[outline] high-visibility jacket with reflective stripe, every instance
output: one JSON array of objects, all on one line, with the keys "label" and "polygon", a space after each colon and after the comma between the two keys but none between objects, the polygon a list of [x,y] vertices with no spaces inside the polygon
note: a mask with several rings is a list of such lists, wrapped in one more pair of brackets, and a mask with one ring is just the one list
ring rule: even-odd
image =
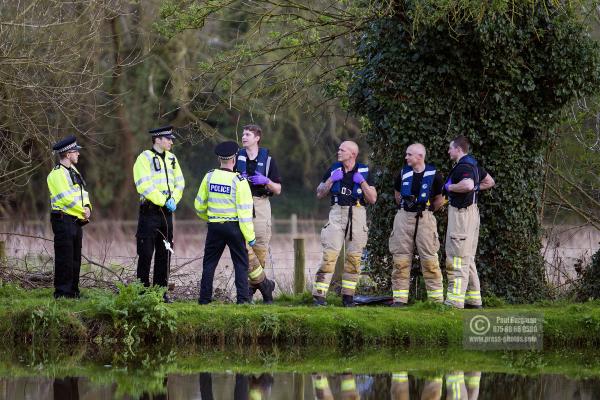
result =
[{"label": "high-visibility jacket with reflective stripe", "polygon": [[[60,211],[64,213],[81,219],[85,219],[84,210],[86,206],[91,209],[91,205],[88,194],[82,182],[73,182],[72,175],[70,169],[61,164],[57,164],[47,177],[47,182],[50,194],[50,202],[51,210],[56,211]],[[71,165],[74,174],[81,176],[75,167]]]},{"label": "high-visibility jacket with reflective stripe", "polygon": [[134,165],[133,170],[134,180],[137,192],[140,194],[140,202],[147,200],[158,206],[164,206],[169,197],[173,198],[177,204],[182,196],[185,185],[183,174],[177,159],[173,153],[166,151],[164,159],[159,155],[151,150],[146,150],[138,156]]},{"label": "high-visibility jacket with reflective stripe", "polygon": [[253,200],[249,184],[240,174],[227,170],[217,169],[208,172],[203,179],[195,200],[195,209],[198,216],[202,219],[212,222],[217,222],[238,221],[243,235],[246,241],[251,241],[255,239],[253,220]]}]

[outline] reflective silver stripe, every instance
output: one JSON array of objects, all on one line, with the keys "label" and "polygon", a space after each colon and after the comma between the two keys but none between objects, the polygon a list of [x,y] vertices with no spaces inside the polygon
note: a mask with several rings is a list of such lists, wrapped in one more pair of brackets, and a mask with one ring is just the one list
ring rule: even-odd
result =
[{"label": "reflective silver stripe", "polygon": [[253,218],[239,218],[239,222],[245,223],[252,222],[253,222]]},{"label": "reflective silver stripe", "polygon": [[167,183],[167,179],[165,178],[153,178],[154,185],[155,184],[165,184]]},{"label": "reflective silver stripe", "polygon": [[151,186],[151,187],[145,190],[141,195],[141,196],[146,197],[151,193],[156,190],[154,186]]},{"label": "reflective silver stripe", "polygon": [[221,204],[233,205],[234,203],[230,200],[232,199],[226,198],[215,198],[210,200],[212,201],[210,202]]},{"label": "reflective silver stripe", "polygon": [[150,181],[151,181],[152,177],[150,176],[146,176],[139,179],[135,182],[135,185],[138,186],[145,182]]},{"label": "reflective silver stripe", "polygon": [[71,176],[68,169],[66,168],[61,168],[66,177],[69,184],[69,186],[73,187],[74,186],[73,182],[71,178]]},{"label": "reflective silver stripe", "polygon": [[403,180],[408,178],[412,176],[413,176],[413,171],[410,171],[408,172],[404,174],[403,173],[402,180]]},{"label": "reflective silver stripe", "polygon": [[245,161],[247,160],[246,156],[240,155],[238,155],[238,160],[246,162]]},{"label": "reflective silver stripe", "polygon": [[436,173],[436,170],[432,170],[434,171],[425,171],[423,177],[425,177],[433,175]]},{"label": "reflective silver stripe", "polygon": [[253,204],[240,204],[236,207],[239,209],[251,209],[253,208]]},{"label": "reflective silver stripe", "polygon": [[69,190],[61,193],[51,198],[51,203],[53,203],[75,192],[79,190],[75,188],[73,188]]},{"label": "reflective silver stripe", "polygon": [[234,208],[218,208],[209,206],[208,209],[209,212],[218,213],[233,213],[235,214],[237,210]]},{"label": "reflective silver stripe", "polygon": [[237,201],[236,197],[237,187],[237,183],[240,182],[236,175],[232,180],[231,193],[231,198],[234,205]]},{"label": "reflective silver stripe", "polygon": [[78,202],[74,201],[70,203],[65,206],[64,207],[65,210],[70,209],[76,206]]},{"label": "reflective silver stripe", "polygon": [[206,201],[203,200],[200,196],[201,195],[197,195],[195,200],[200,204],[202,205],[207,203],[206,202]]},{"label": "reflective silver stripe", "polygon": [[150,154],[154,154],[151,151],[147,150],[142,153],[146,158],[149,162],[150,163],[152,164],[153,160],[152,162],[153,156]]},{"label": "reflective silver stripe", "polygon": [[270,169],[271,158],[273,157],[269,156],[268,156],[266,164],[265,175],[266,176],[268,177]]},{"label": "reflective silver stripe", "polygon": [[185,178],[181,175],[180,175],[176,177],[175,180],[176,182],[181,181],[185,180],[183,179]]},{"label": "reflective silver stripe", "polygon": [[368,172],[369,168],[368,170],[368,167],[361,167],[363,168],[359,168],[358,167],[357,172],[361,173],[366,172]]}]

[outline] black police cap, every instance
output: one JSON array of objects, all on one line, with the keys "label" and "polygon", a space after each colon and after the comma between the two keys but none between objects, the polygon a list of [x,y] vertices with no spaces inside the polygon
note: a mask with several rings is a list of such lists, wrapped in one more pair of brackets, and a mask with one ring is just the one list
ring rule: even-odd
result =
[{"label": "black police cap", "polygon": [[169,125],[161,127],[150,130],[149,131],[152,137],[166,137],[171,139],[175,139],[175,135],[173,133],[173,129],[174,129],[172,125]]},{"label": "black police cap", "polygon": [[215,148],[215,153],[219,158],[224,159],[230,159],[234,157],[239,149],[237,143],[233,141],[226,141],[218,144]]},{"label": "black police cap", "polygon": [[65,138],[64,138],[57,142],[53,145],[53,151],[60,154],[68,151],[77,150],[77,151],[81,149],[81,147],[77,144],[75,135],[71,135]]}]

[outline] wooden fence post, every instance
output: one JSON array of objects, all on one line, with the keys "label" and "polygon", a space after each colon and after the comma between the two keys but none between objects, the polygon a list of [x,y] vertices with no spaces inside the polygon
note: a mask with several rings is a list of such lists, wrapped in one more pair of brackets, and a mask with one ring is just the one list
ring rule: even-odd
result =
[{"label": "wooden fence post", "polygon": [[305,288],[305,253],[304,238],[294,238],[294,294],[300,294],[304,292]]}]

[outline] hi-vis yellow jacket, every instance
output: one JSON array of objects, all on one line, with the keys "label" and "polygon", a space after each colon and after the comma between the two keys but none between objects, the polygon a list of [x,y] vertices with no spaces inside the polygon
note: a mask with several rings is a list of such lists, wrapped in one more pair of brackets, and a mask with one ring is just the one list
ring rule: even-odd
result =
[{"label": "hi-vis yellow jacket", "polygon": [[53,169],[47,177],[47,182],[50,194],[50,203],[52,211],[60,211],[64,213],[85,220],[84,207],[88,207],[91,211],[91,205],[87,191],[85,189],[85,183],[77,169],[73,166],[68,168],[59,163]]},{"label": "hi-vis yellow jacket", "polygon": [[137,192],[140,194],[140,202],[147,200],[158,206],[164,206],[169,197],[173,198],[177,204],[182,196],[185,185],[184,177],[177,159],[173,153],[166,151],[164,159],[152,150],[146,150],[138,156],[134,165],[133,170],[134,180]]},{"label": "hi-vis yellow jacket", "polygon": [[244,237],[247,242],[254,240],[255,236],[253,222],[253,200],[249,184],[247,180],[237,173],[228,170],[216,169],[208,172],[203,179],[195,200],[195,209],[197,214],[200,218],[209,222],[217,222],[238,221],[241,230]]}]

